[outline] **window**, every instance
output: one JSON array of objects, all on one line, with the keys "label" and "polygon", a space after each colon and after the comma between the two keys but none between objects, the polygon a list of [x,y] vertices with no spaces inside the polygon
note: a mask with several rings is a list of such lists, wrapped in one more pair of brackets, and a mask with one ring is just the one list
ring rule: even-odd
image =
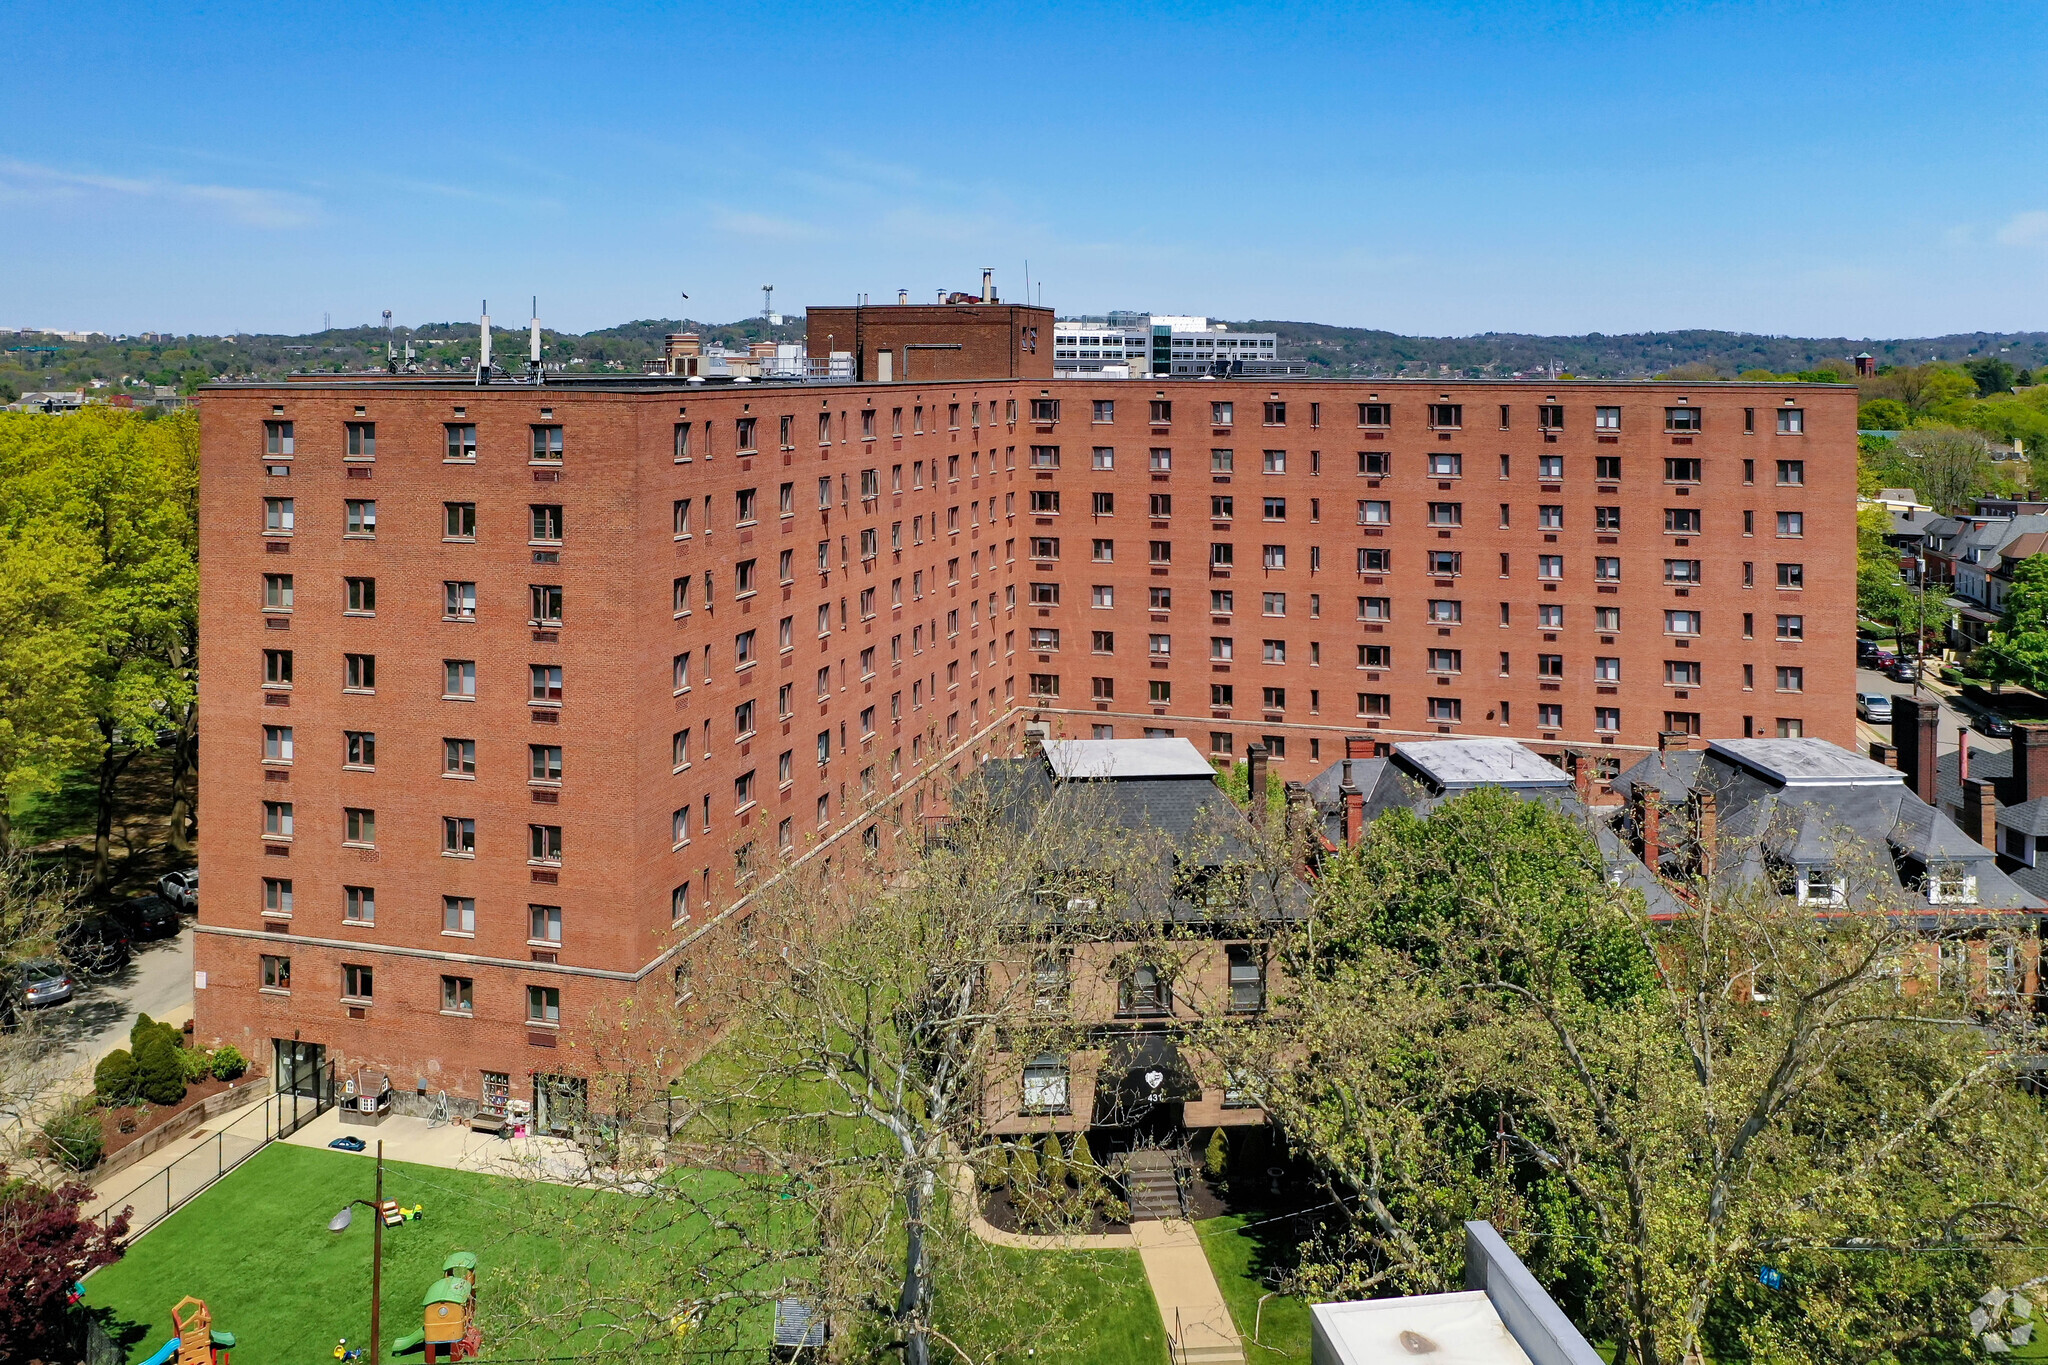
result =
[{"label": "window", "polygon": [[1357,551],[1357,571],[1361,573],[1386,573],[1390,568],[1392,554],[1391,550],[1379,548],[1362,548]]},{"label": "window", "polygon": [[1059,541],[1057,537],[1035,536],[1030,538],[1029,551],[1030,557],[1035,559],[1054,560],[1059,559]]},{"label": "window", "polygon": [[1599,732],[1606,733],[1618,732],[1621,727],[1619,707],[1595,707],[1594,712],[1594,729]]},{"label": "window", "polygon": [[476,586],[474,582],[462,581],[444,581],[444,619],[463,620],[474,620],[477,613]]},{"label": "window", "polygon": [[1429,407],[1429,424],[1432,428],[1445,429],[1454,429],[1462,427],[1462,405],[1451,403],[1431,403]]},{"label": "window", "polygon": [[1564,408],[1560,405],[1539,404],[1539,428],[1546,431],[1556,431],[1564,428]]},{"label": "window", "polygon": [[1693,407],[1666,407],[1665,412],[1665,429],[1670,432],[1696,432],[1702,429],[1701,410]]},{"label": "window", "polygon": [[1234,565],[1234,545],[1230,543],[1211,543],[1210,565],[1212,569],[1228,569]]},{"label": "window", "polygon": [[563,748],[557,745],[529,744],[529,779],[533,782],[560,782],[563,771]]},{"label": "window", "polygon": [[530,700],[540,702],[560,702],[563,698],[563,668],[558,665],[530,665]]},{"label": "window", "polygon": [[1168,704],[1171,700],[1171,683],[1163,680],[1153,680],[1148,685],[1148,694],[1150,702],[1154,704]]},{"label": "window", "polygon": [[1548,630],[1560,629],[1563,625],[1564,609],[1561,604],[1545,603],[1538,606],[1537,610],[1539,627]]},{"label": "window", "polygon": [[1669,483],[1699,483],[1701,475],[1701,460],[1690,457],[1666,458],[1665,463],[1665,480]]},{"label": "window", "polygon": [[477,459],[476,427],[472,424],[446,424],[444,428],[445,434],[445,450],[444,459],[448,461],[473,462]]},{"label": "window", "polygon": [[263,805],[264,815],[263,831],[266,838],[291,840],[294,833],[294,808],[291,802],[265,801]]},{"label": "window", "polygon": [[1032,513],[1038,515],[1054,515],[1060,511],[1060,496],[1058,490],[1032,490],[1029,495],[1029,505]]},{"label": "window", "polygon": [[535,625],[559,626],[562,621],[562,589],[560,585],[530,585],[530,622]]},{"label": "window", "polygon": [[1358,524],[1371,526],[1376,525],[1383,526],[1391,523],[1391,502],[1379,500],[1359,500],[1358,505]]},{"label": "window", "polygon": [[1665,629],[1667,634],[1683,636],[1695,636],[1700,634],[1701,613],[1696,611],[1669,610],[1665,611]]},{"label": "window", "polygon": [[1361,597],[1357,599],[1358,605],[1358,619],[1367,621],[1384,622],[1390,619],[1390,597]]},{"label": "window", "polygon": [[1777,433],[1782,434],[1803,434],[1803,409],[1794,407],[1778,408],[1777,415]]},{"label": "window", "polygon": [[344,843],[368,846],[375,844],[376,826],[374,810],[363,808],[344,808]]},{"label": "window", "polygon": [[1551,679],[1560,679],[1565,676],[1564,657],[1558,654],[1538,654],[1537,659],[1537,672],[1539,677]]},{"label": "window", "polygon": [[1777,534],[1781,537],[1791,538],[1803,536],[1803,513],[1780,511],[1777,515]]},{"label": "window", "polygon": [[1462,602],[1454,599],[1432,599],[1429,603],[1429,620],[1439,623],[1456,623],[1462,620]]},{"label": "window", "polygon": [[[374,768],[376,759],[376,736],[373,732],[344,731],[344,766],[369,769]],[[287,760],[289,757],[289,730],[286,736]]]},{"label": "window", "polygon": [[1564,459],[1562,455],[1543,455],[1538,457],[1538,478],[1545,480],[1560,480],[1564,474]]},{"label": "window", "polygon": [[288,992],[291,988],[290,958],[286,956],[270,955],[260,955],[260,989]]},{"label": "window", "polygon": [[559,988],[530,985],[526,989],[527,1001],[527,1017],[529,1024],[548,1026],[559,1025],[561,1008]]},{"label": "window", "polygon": [[1433,673],[1457,673],[1462,671],[1462,651],[1455,649],[1431,648],[1428,655],[1428,670]]},{"label": "window", "polygon": [[294,453],[294,424],[289,421],[266,421],[264,425],[265,435],[265,455],[290,458]]},{"label": "window", "polygon": [[1537,560],[1537,578],[1542,579],[1561,579],[1563,575],[1563,557],[1558,555],[1538,555]]},{"label": "window", "polygon": [[344,501],[344,536],[364,538],[374,538],[376,525],[376,504],[374,500],[349,499]]},{"label": "window", "polygon": [[1553,703],[1538,703],[1537,708],[1537,726],[1541,729],[1560,729],[1563,724],[1563,708],[1561,704]]},{"label": "window", "polygon": [[[1269,616],[1286,616],[1286,599],[1284,593],[1269,593],[1262,594],[1262,614]],[[1234,599],[1233,595],[1227,592],[1220,593],[1212,592],[1212,612],[1229,612]],[[1220,605],[1216,599],[1222,599]]]},{"label": "window", "polygon": [[1267,497],[1262,500],[1263,506],[1263,519],[1269,521],[1286,521],[1286,500],[1282,497]]},{"label": "window", "polygon": [[1250,1013],[1263,1010],[1265,1002],[1265,976],[1263,959],[1256,948],[1250,945],[1232,945],[1227,950],[1229,995],[1228,1008],[1230,1013]]},{"label": "window", "polygon": [[1803,640],[1803,615],[1784,615],[1777,615],[1777,638],[1783,640]]},{"label": "window", "polygon": [[559,463],[563,460],[563,427],[550,425],[537,425],[532,427],[531,460],[541,462]]},{"label": "window", "polygon": [[1040,1115],[1069,1113],[1069,1080],[1066,1062],[1055,1053],[1043,1053],[1032,1058],[1024,1067],[1022,1081],[1022,1113]]},{"label": "window", "polygon": [[1034,469],[1043,469],[1047,470],[1059,468],[1060,447],[1048,445],[1032,445],[1030,452],[1030,467]]},{"label": "window", "polygon": [[1803,564],[1795,563],[1778,563],[1777,568],[1777,585],[1780,589],[1795,590],[1803,588]]},{"label": "window", "polygon": [[530,838],[530,859],[534,861],[557,863],[562,859],[562,831],[560,826],[533,824],[529,826]]},{"label": "window", "polygon": [[1438,723],[1458,723],[1461,719],[1461,699],[1436,696],[1431,696],[1428,703],[1428,713],[1430,721]]},{"label": "window", "polygon": [[[375,659],[373,655],[347,654],[344,658],[344,690],[355,692],[372,692],[375,688]],[[472,665],[471,692],[474,690]]]},{"label": "window", "polygon": [[265,610],[280,611],[292,611],[294,604],[293,576],[288,574],[267,574],[263,576]]},{"label": "window", "polygon": [[1034,582],[1029,585],[1029,596],[1031,604],[1040,606],[1059,605],[1059,584],[1051,582]]},{"label": "window", "polygon": [[1385,718],[1391,716],[1391,694],[1359,693],[1358,698],[1358,713],[1362,716],[1374,718]]},{"label": "window", "polygon": [[1234,656],[1234,637],[1211,637],[1211,659],[1219,661],[1230,661]]},{"label": "window", "polygon": [[362,923],[373,923],[375,919],[375,895],[374,888],[358,886],[344,886],[344,916],[346,921]]},{"label": "window", "polygon": [[1168,611],[1171,607],[1171,589],[1163,587],[1153,587],[1148,590],[1148,601],[1150,610],[1159,611]]},{"label": "window", "polygon": [[1054,628],[1034,627],[1029,632],[1030,649],[1041,651],[1056,651],[1059,647],[1059,631]]},{"label": "window", "polygon": [[1595,456],[1596,479],[1606,481],[1618,481],[1621,477],[1621,458],[1617,456]]},{"label": "window", "polygon": [[1664,581],[1669,584],[1682,585],[1697,585],[1701,580],[1701,561],[1685,559],[1666,559],[1664,563]]},{"label": "window", "polygon": [[1461,559],[1461,552],[1445,550],[1430,550],[1428,554],[1428,571],[1435,576],[1453,576],[1460,573]]},{"label": "window", "polygon": [[[476,533],[476,508],[474,502],[444,502],[444,539],[457,540],[474,540]],[[374,528],[374,504],[372,504],[371,521]]]},{"label": "window", "polygon": [[295,500],[288,498],[265,498],[264,530],[266,534],[288,535],[293,532],[295,524]]},{"label": "window", "polygon": [[1462,524],[1462,504],[1454,502],[1431,502],[1428,522],[1433,526],[1458,526]]},{"label": "window", "polygon": [[1172,453],[1170,449],[1164,448],[1151,448],[1149,452],[1149,470],[1154,473],[1163,473],[1170,472],[1172,463]]},{"label": "window", "polygon": [[343,996],[347,999],[364,1002],[373,1000],[373,969],[368,965],[343,964]]},{"label": "window", "polygon": [[262,728],[263,738],[263,758],[265,762],[290,763],[293,759],[293,728],[284,726],[266,726]]},{"label": "window", "polygon": [[1150,634],[1148,638],[1148,653],[1151,657],[1162,658],[1169,656],[1171,652],[1171,636],[1167,634]]},{"label": "window", "polygon": [[[1211,707],[1216,708],[1229,708],[1234,706],[1234,684],[1211,684]],[[1219,751],[1228,752],[1227,742]]]},{"label": "window", "polygon": [[1136,966],[1119,983],[1119,1013],[1125,1015],[1156,1016],[1170,1013],[1172,1004],[1171,989],[1163,972],[1156,966],[1146,964]]},{"label": "window", "polygon": [[1552,530],[1563,528],[1564,509],[1561,505],[1540,505],[1538,509],[1538,524],[1541,529]]},{"label": "window", "polygon": [[1595,408],[1595,431],[1601,433],[1610,433],[1619,432],[1621,425],[1621,408],[1614,406],[1604,406]]},{"label": "window", "polygon": [[1284,663],[1286,659],[1286,646],[1284,640],[1266,639],[1262,641],[1262,661],[1270,663]]},{"label": "window", "polygon": [[1777,690],[1781,692],[1803,692],[1803,668],[1797,667],[1780,666],[1777,670]]},{"label": "window", "polygon": [[1702,515],[1699,508],[1666,508],[1665,513],[1665,529],[1666,533],[1689,534],[1697,534],[1701,531]]},{"label": "window", "polygon": [[1278,545],[1264,545],[1263,550],[1263,568],[1270,570],[1277,570],[1286,568],[1286,550],[1284,546]]},{"label": "window", "polygon": [[1619,682],[1621,678],[1621,660],[1617,657],[1602,656],[1594,658],[1594,678],[1600,682]]},{"label": "window", "polygon": [[1263,472],[1269,474],[1280,474],[1286,471],[1286,452],[1281,450],[1265,450],[1262,454],[1262,464]]},{"label": "window", "polygon": [[443,975],[441,979],[441,1008],[444,1013],[472,1014],[473,1010],[473,982],[471,978]]},{"label": "window", "polygon": [[1675,660],[1666,660],[1665,665],[1665,681],[1667,685],[1691,687],[1700,685],[1702,676],[1702,666],[1698,661]]},{"label": "window", "polygon": [[1059,696],[1059,675],[1034,673],[1029,675],[1030,692],[1034,696],[1053,698]]},{"label": "window", "polygon": [[1212,449],[1212,473],[1225,474],[1233,472],[1234,468],[1234,451],[1229,449]]}]

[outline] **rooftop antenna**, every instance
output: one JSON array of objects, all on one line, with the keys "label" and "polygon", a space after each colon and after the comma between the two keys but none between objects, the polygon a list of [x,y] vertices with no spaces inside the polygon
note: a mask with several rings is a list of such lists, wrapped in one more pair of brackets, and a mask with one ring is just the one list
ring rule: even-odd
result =
[{"label": "rooftop antenna", "polygon": [[543,383],[541,330],[537,310],[537,296],[533,296],[530,329],[530,355],[528,364],[529,374],[535,384]]},{"label": "rooftop antenna", "polygon": [[[686,308],[679,307],[679,319],[678,323],[679,327],[683,326],[686,322]],[[685,292],[679,292],[679,297],[683,303],[687,303],[690,296]]]},{"label": "rooftop antenna", "polygon": [[772,323],[772,293],[775,287],[771,284],[765,284],[761,287],[764,297],[762,315],[763,321]]},{"label": "rooftop antenna", "polygon": [[387,332],[387,372],[397,374],[397,362],[392,325],[393,315],[392,310],[386,308],[382,313],[382,319]]},{"label": "rooftop antenna", "polygon": [[486,385],[490,382],[491,370],[491,330],[488,312],[488,299],[483,301],[480,328],[480,354],[476,381],[478,385]]}]

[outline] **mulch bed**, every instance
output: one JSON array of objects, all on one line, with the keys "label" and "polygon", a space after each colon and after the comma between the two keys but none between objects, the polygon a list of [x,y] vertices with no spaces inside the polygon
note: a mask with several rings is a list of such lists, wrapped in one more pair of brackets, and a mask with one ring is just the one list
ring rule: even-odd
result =
[{"label": "mulch bed", "polygon": [[[100,1111],[104,1144],[103,1155],[110,1155],[144,1137],[192,1106],[233,1087],[235,1083],[209,1077],[199,1082],[188,1085],[184,1096],[176,1105],[156,1106],[129,1105]],[[121,1123],[128,1117],[138,1117],[139,1121],[134,1131],[125,1133],[119,1130]],[[146,1106],[146,1116],[141,1113]]]},{"label": "mulch bed", "polygon": [[[1002,1231],[1017,1233],[1040,1233],[1045,1229],[1025,1226],[1012,1200],[1008,1188],[1004,1187],[986,1195],[984,1201],[984,1216],[990,1224]],[[1084,1235],[1129,1232],[1128,1223],[1108,1221],[1097,1212],[1086,1224],[1062,1231]]]}]

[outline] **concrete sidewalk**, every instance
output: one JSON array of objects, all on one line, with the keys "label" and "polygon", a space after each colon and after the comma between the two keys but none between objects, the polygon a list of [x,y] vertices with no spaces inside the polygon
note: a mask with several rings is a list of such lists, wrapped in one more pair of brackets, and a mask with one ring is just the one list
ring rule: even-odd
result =
[{"label": "concrete sidewalk", "polygon": [[365,1156],[374,1156],[381,1140],[384,1159],[473,1172],[505,1178],[535,1178],[564,1183],[588,1183],[592,1167],[583,1152],[570,1141],[548,1137],[509,1139],[478,1133],[457,1123],[432,1124],[429,1120],[391,1114],[375,1125],[343,1123],[338,1106],[319,1116],[283,1141],[298,1146],[325,1148],[337,1137],[354,1136],[366,1142]]},{"label": "concrete sidewalk", "polygon": [[1131,1227],[1165,1329],[1175,1344],[1174,1359],[1194,1365],[1241,1365],[1246,1360],[1239,1337],[1199,1237],[1192,1223],[1179,1219],[1143,1220]]}]

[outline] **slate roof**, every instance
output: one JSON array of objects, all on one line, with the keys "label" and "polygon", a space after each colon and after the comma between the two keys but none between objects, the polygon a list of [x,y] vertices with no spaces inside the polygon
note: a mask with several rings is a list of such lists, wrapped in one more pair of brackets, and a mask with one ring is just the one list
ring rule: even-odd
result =
[{"label": "slate roof", "polygon": [[[1971,778],[1992,780],[1997,801],[1996,824],[2001,829],[2014,830],[2032,837],[2048,837],[2048,797],[2041,797],[2022,803],[2015,799],[2021,794],[2013,766],[2014,756],[2010,749],[1996,751],[1971,749],[1969,771]],[[1959,773],[1959,753],[1952,752],[1938,756],[1936,767],[1937,804],[1945,812],[1957,813],[1962,809],[1963,796]],[[2037,853],[2035,866],[2027,866],[2007,857],[2000,860],[2013,880],[2035,895],[2048,901],[2048,865]]]},{"label": "slate roof", "polygon": [[1074,740],[1044,740],[1041,745],[1054,774],[1063,778],[1106,778],[1111,779],[1189,777],[1213,780],[1216,770],[1186,738],[1152,738],[1144,739]]},{"label": "slate roof", "polygon": [[[1161,834],[1178,856],[1191,853],[1205,866],[1216,867],[1251,854],[1250,827],[1244,811],[1216,783],[1214,769],[1202,760],[1203,776],[1143,776],[1061,779],[1053,769],[1054,744],[1129,743],[1125,741],[1044,741],[1042,753],[1015,759],[992,759],[982,764],[974,776],[1018,825],[1037,819],[1060,782],[1084,783],[1087,791],[1076,808],[1090,824],[1076,833],[1075,861],[1087,861],[1091,839],[1118,840],[1137,830]],[[1209,917],[1204,908],[1181,898],[1165,882],[1139,891],[1136,897],[1154,916],[1195,924]],[[1282,905],[1264,910],[1281,917],[1296,917],[1304,907],[1291,893]]]},{"label": "slate roof", "polygon": [[1656,788],[1666,803],[1660,826],[1666,867],[1676,868],[1692,833],[1694,791],[1712,790],[1721,839],[1743,849],[1741,858],[1724,861],[1719,874],[1739,883],[1780,874],[1771,867],[1826,867],[1841,861],[1845,843],[1889,851],[1900,887],[1919,888],[1930,862],[1959,863],[1977,878],[1979,910],[2032,910],[2048,906],[2048,900],[2001,869],[1994,853],[1966,835],[1947,814],[1928,805],[1911,792],[1900,773],[1819,739],[1714,741],[1706,750],[1652,753],[1616,778],[1614,789],[1632,802],[1639,789]]}]

